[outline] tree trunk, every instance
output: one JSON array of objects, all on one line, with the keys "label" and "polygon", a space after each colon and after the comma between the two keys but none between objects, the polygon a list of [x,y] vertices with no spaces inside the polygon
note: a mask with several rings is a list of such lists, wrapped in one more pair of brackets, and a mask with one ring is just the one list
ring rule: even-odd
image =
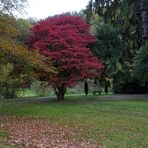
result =
[{"label": "tree trunk", "polygon": [[144,40],[148,40],[148,8],[147,3],[143,0],[141,0],[140,8],[141,10],[142,24],[143,34],[143,38]]},{"label": "tree trunk", "polygon": [[56,86],[53,87],[58,100],[59,101],[60,101],[64,100],[64,96],[66,91],[66,87],[65,87],[64,83],[60,84],[62,85]]},{"label": "tree trunk", "polygon": [[87,80],[84,84],[84,90],[86,97],[88,94],[88,85]]}]

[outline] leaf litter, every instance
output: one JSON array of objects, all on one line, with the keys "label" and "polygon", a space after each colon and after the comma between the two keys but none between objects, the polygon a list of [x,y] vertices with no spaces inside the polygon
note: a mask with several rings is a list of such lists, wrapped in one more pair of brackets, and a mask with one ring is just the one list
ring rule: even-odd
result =
[{"label": "leaf litter", "polygon": [[12,117],[6,116],[0,116],[0,130],[5,130],[9,132],[10,134],[7,140],[8,143],[15,146],[22,146],[25,148],[102,148],[101,145],[96,144],[92,144],[90,141],[78,141],[76,137],[76,130],[67,126],[59,126],[51,124],[50,124],[49,120],[32,117],[34,118],[28,117],[20,117],[10,116]]}]

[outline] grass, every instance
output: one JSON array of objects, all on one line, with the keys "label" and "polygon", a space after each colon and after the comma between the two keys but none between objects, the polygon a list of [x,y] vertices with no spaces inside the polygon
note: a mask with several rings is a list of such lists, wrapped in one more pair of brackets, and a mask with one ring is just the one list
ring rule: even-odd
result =
[{"label": "grass", "polygon": [[8,132],[4,130],[0,130],[0,147],[3,148],[15,148],[10,145],[8,144],[7,143],[5,139],[7,139],[9,135],[9,133]]},{"label": "grass", "polygon": [[7,137],[9,134],[7,131],[1,130],[0,131],[0,137]]},{"label": "grass", "polygon": [[57,102],[54,98],[48,99],[47,98],[41,99],[31,99],[19,101],[0,101],[0,115],[11,116],[13,115],[18,116],[30,116],[44,118],[49,119],[49,122],[53,124],[62,125],[75,128],[77,129],[77,138],[80,140],[84,139],[88,139],[95,143],[100,143],[107,148],[116,148],[114,147],[121,148],[144,148],[148,147],[148,104],[147,99],[138,100],[135,98],[127,98],[126,100],[122,100],[122,95],[119,100],[114,100],[114,98],[110,99],[110,97],[106,98],[105,97],[91,96],[83,97],[85,96],[70,96],[72,97],[67,96],[65,102]]}]

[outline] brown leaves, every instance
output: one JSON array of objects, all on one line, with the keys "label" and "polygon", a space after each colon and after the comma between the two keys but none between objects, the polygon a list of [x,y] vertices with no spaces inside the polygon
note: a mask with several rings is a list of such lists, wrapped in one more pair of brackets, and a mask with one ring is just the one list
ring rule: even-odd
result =
[{"label": "brown leaves", "polygon": [[13,145],[21,145],[25,147],[26,148],[30,148],[34,147],[39,148],[52,148],[50,147],[63,148],[101,148],[101,146],[99,145],[92,144],[89,142],[84,141],[80,142],[79,143],[76,139],[75,133],[77,132],[75,130],[67,127],[59,126],[49,124],[49,121],[41,119],[33,118],[26,118],[6,117],[0,117],[0,122],[1,124],[0,129],[4,129],[9,131],[10,132],[10,136],[8,140],[9,143]]}]

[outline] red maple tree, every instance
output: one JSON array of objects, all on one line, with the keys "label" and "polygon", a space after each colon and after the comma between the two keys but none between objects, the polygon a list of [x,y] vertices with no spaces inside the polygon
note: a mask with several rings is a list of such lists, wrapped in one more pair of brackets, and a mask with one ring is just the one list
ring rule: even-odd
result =
[{"label": "red maple tree", "polygon": [[94,79],[95,78],[99,77],[99,75],[103,67],[102,62],[95,57],[94,57],[89,48],[88,49],[88,44],[95,42],[95,37],[91,35],[90,36],[89,30],[90,26],[83,20],[80,17],[76,16],[69,16],[61,15],[59,16],[51,17],[41,21],[37,24],[33,26],[32,30],[33,36],[29,38],[28,38],[27,42],[32,49],[33,50],[38,50],[43,54],[50,57],[53,63],[53,64],[59,71],[57,75],[53,80],[51,84],[54,89],[57,96],[59,100],[63,100],[66,87],[74,85],[77,81],[84,80],[88,78]]}]

